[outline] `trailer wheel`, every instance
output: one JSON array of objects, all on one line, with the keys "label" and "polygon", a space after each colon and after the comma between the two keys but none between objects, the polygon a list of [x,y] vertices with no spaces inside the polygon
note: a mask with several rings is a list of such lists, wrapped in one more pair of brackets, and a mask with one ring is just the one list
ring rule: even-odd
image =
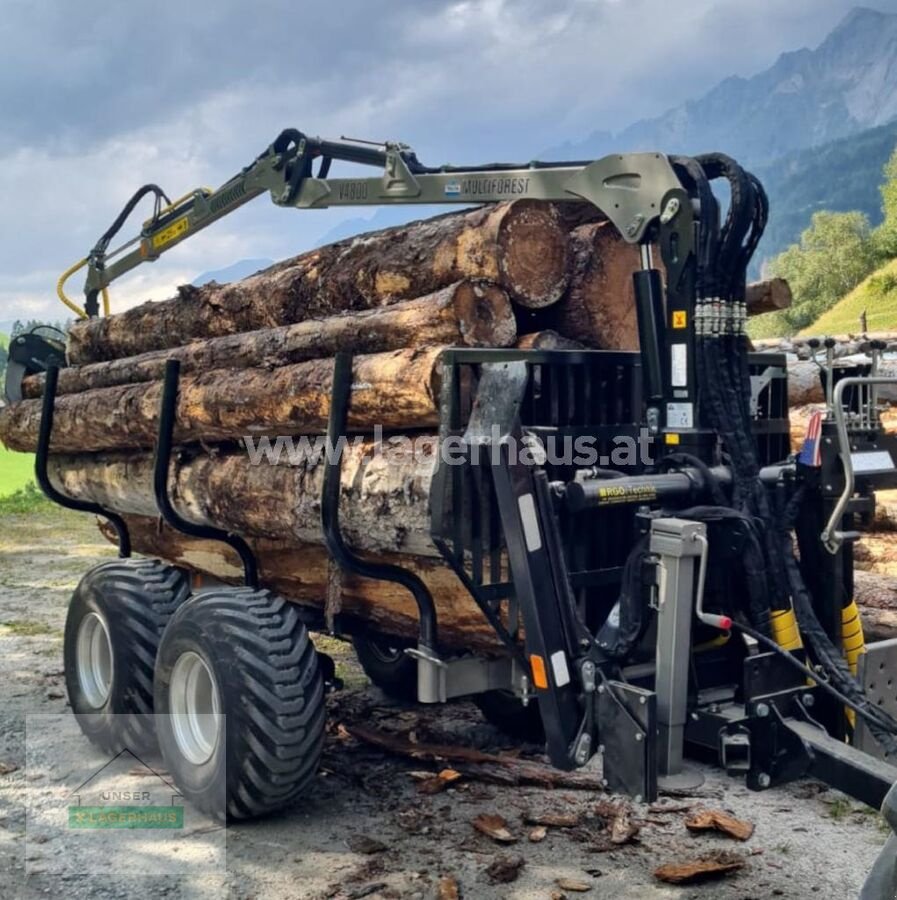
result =
[{"label": "trailer wheel", "polygon": [[74,591],[68,610],[64,640],[64,671],[69,702],[83,733],[103,751],[116,752],[126,747],[133,751],[154,748],[153,719],[153,675],[157,651],[164,629],[174,612],[189,596],[189,580],[183,571],[155,560],[123,559],[100,564],[86,573]]},{"label": "trailer wheel", "polygon": [[417,661],[406,654],[403,647],[386,636],[373,637],[357,635],[351,639],[358,659],[365,673],[373,683],[391,697],[412,702],[417,700]]},{"label": "trailer wheel", "polygon": [[261,816],[291,804],[315,775],[323,746],[325,718],[324,686],[314,646],[295,606],[266,590],[216,588],[198,593],[179,608],[164,633],[157,660],[155,686],[158,737],[162,755],[178,789],[193,805],[216,818],[236,820]]},{"label": "trailer wheel", "polygon": [[526,707],[512,691],[502,690],[493,690],[472,696],[473,701],[488,722],[511,737],[534,743],[541,743],[545,741],[544,729],[537,701],[532,699]]}]

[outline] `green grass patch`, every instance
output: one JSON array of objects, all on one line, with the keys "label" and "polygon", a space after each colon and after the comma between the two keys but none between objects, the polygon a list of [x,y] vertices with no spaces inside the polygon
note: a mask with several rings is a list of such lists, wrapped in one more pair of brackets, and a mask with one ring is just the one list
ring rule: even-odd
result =
[{"label": "green grass patch", "polygon": [[17,636],[59,635],[58,629],[37,621],[29,620],[12,620],[0,623],[0,626]]},{"label": "green grass patch", "polygon": [[33,481],[29,481],[21,488],[13,492],[0,497],[0,515],[26,514],[46,511],[53,508],[53,504],[46,497]]},{"label": "green grass patch", "polygon": [[792,330],[785,321],[782,312],[776,311],[749,318],[747,325],[748,335],[753,339],[768,339],[788,336]]},{"label": "green grass patch", "polygon": [[10,495],[22,489],[30,482],[34,480],[34,454],[13,452],[0,446],[0,498]]},{"label": "green grass patch", "polygon": [[897,260],[892,260],[869,276],[834,306],[800,334],[809,336],[855,334],[860,333],[860,315],[865,308],[867,319],[867,331],[874,332],[897,330]]},{"label": "green grass patch", "polygon": [[853,812],[853,807],[851,801],[845,797],[838,797],[830,801],[826,801],[829,808],[828,816],[836,821],[843,819],[848,815]]}]

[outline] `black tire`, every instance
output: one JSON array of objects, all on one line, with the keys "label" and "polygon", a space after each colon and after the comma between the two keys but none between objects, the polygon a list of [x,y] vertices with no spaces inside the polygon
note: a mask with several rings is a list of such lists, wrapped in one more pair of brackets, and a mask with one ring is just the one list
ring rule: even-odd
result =
[{"label": "black tire", "polygon": [[[69,702],[83,732],[91,742],[105,751],[116,753],[125,747],[135,753],[155,749],[153,726],[153,678],[157,651],[164,630],[174,612],[189,597],[189,579],[183,571],[155,560],[121,559],[101,564],[86,573],[74,591],[68,610],[64,640],[64,669]],[[101,644],[103,630],[108,640],[110,659],[108,692],[101,702],[97,681],[87,634],[91,630],[98,634]]]},{"label": "black tire", "polygon": [[390,696],[404,701],[415,702],[417,698],[417,661],[404,652],[404,645],[386,636],[371,636],[356,635],[351,639],[358,659],[367,677],[378,687]]},{"label": "black tire", "polygon": [[[262,816],[289,805],[301,794],[316,773],[323,746],[326,713],[324,687],[314,646],[295,606],[266,590],[215,588],[196,594],[177,610],[163,636],[156,665],[155,700],[159,743],[166,766],[180,792],[199,809],[219,819],[239,820]],[[177,705],[177,683],[172,691],[172,674],[180,659],[192,660],[191,653],[199,657],[215,685],[221,717],[208,759],[192,762],[175,732],[177,721],[170,714]]]},{"label": "black tire", "polygon": [[544,743],[545,739],[544,729],[537,701],[533,698],[525,707],[519,698],[510,691],[500,690],[493,690],[475,695],[471,698],[486,720],[495,727],[511,737],[533,743]]}]

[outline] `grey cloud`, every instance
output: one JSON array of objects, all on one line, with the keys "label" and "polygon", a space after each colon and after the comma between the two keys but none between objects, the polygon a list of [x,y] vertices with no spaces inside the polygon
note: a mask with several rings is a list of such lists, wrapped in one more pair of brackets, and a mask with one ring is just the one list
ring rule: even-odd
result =
[{"label": "grey cloud", "polygon": [[[86,252],[136,186],[153,179],[175,195],[200,184],[219,184],[258,153],[282,127],[292,125],[318,134],[409,140],[426,162],[483,162],[492,159],[527,159],[565,140],[578,141],[597,129],[613,131],[705,91],[728,74],[748,75],[770,64],[780,52],[817,43],[852,6],[849,0],[571,0],[331,0],[325,3],[290,0],[162,0],[140,5],[83,0],[5,0],[3,11],[4,54],[0,60],[0,192],[18,224],[0,241],[0,302],[14,306],[16,295],[57,315],[47,271],[57,271]],[[277,257],[300,251],[352,211],[298,213],[276,210],[262,199],[143,270],[136,284],[119,286],[117,296],[131,302],[142,296],[162,296],[176,280],[247,257]],[[897,10],[897,0],[882,0],[876,7]]]}]

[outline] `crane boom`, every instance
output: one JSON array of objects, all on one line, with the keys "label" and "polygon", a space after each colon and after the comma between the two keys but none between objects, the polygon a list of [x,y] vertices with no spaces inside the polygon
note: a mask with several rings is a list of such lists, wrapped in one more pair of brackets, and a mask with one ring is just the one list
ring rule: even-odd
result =
[{"label": "crane boom", "polygon": [[[420,204],[473,204],[522,199],[592,203],[615,224],[626,242],[643,243],[652,224],[662,215],[672,219],[681,207],[669,194],[683,188],[667,156],[657,153],[615,154],[596,161],[459,166],[425,167],[405,144],[388,143],[379,148],[348,141],[330,141],[309,137],[295,130],[286,130],[252,163],[215,190],[199,188],[156,210],[137,236],[113,251],[107,249],[110,240],[122,225],[121,216],[88,255],[60,278],[59,297],[82,316],[97,316],[100,310],[99,297],[114,281],[143,263],[154,261],[180,243],[266,192],[277,206],[310,209],[333,207]],[[63,292],[64,280],[85,265],[87,270],[83,313]],[[329,178],[330,165],[334,160],[383,170],[378,176]],[[321,159],[319,172],[312,174],[312,161]]]}]

